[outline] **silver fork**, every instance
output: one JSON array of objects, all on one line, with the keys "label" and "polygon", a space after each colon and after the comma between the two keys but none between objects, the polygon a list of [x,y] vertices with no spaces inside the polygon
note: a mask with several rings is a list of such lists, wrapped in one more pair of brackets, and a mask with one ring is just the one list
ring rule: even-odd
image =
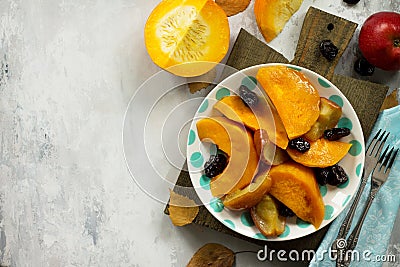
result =
[{"label": "silver fork", "polygon": [[[346,250],[352,251],[356,248],[358,241],[359,236],[365,219],[369,209],[377,193],[381,187],[386,181],[389,175],[392,166],[398,153],[398,149],[394,150],[393,146],[388,153],[389,146],[387,147],[380,158],[372,174],[371,183],[371,187],[368,198],[367,203],[359,220],[354,229],[348,238],[347,243]],[[337,263],[337,266],[344,267],[349,266],[351,261],[351,257],[347,257],[347,256],[343,258]]]},{"label": "silver fork", "polygon": [[363,191],[365,187],[367,181],[371,173],[375,167],[377,163],[385,142],[389,136],[389,132],[383,131],[380,129],[376,134],[367,149],[365,157],[365,162],[362,175],[361,183],[358,191],[353,202],[339,230],[338,234],[336,238],[333,242],[331,247],[331,251],[336,252],[341,249],[345,248],[337,243],[345,239],[350,229],[354,215]]}]

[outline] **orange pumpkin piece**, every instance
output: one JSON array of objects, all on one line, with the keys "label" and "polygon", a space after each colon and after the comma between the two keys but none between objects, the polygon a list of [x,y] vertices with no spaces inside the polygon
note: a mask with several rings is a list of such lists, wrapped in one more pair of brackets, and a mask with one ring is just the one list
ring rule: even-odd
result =
[{"label": "orange pumpkin piece", "polygon": [[238,190],[227,195],[225,197],[223,201],[224,206],[230,209],[235,210],[250,208],[254,206],[259,202],[260,202],[263,197],[268,191],[272,185],[272,181],[269,175],[269,168],[264,168],[259,171],[253,180],[256,181],[251,183],[242,190]]},{"label": "orange pumpkin piece", "polygon": [[250,184],[257,170],[258,161],[258,157],[256,153],[252,136],[245,128],[243,125],[234,122],[224,117],[215,117],[211,118],[206,118],[199,120],[196,124],[198,135],[201,141],[206,142],[211,142],[217,145],[217,147],[228,155],[228,164],[222,173],[213,178],[210,183],[210,187],[212,195],[218,197],[235,191],[243,188]]},{"label": "orange pumpkin piece", "polygon": [[163,0],[157,5],[148,18],[144,29],[145,45],[149,55],[155,64],[178,76],[189,77],[198,76],[203,74],[214,68],[216,64],[222,60],[228,51],[230,38],[230,31],[227,16],[221,7],[211,0]]},{"label": "orange pumpkin piece", "polygon": [[290,157],[295,161],[305,166],[312,167],[317,167],[322,168],[326,167],[331,166],[337,163],[346,155],[350,148],[351,148],[352,144],[338,141],[331,141],[321,138],[316,141],[310,141],[310,148],[307,152],[302,153],[294,149],[288,148],[287,151]]},{"label": "orange pumpkin piece", "polygon": [[303,1],[304,0],[256,0],[254,6],[254,12],[256,20],[258,27],[266,41],[269,42],[277,36],[282,30],[287,22],[290,18],[300,7]]},{"label": "orange pumpkin piece", "polygon": [[317,230],[322,223],[324,216],[325,208],[321,194],[312,169],[292,161],[289,161],[276,166],[273,166],[270,171],[270,175],[272,179],[272,185],[269,193],[293,211],[299,218],[312,224]]},{"label": "orange pumpkin piece", "polygon": [[[246,105],[239,96],[226,96],[214,104],[213,108],[217,110],[230,119],[237,122],[242,123],[251,130],[265,129],[266,130],[271,141],[281,148],[286,149],[288,142],[288,138],[282,122],[276,111],[271,104],[264,102],[263,103],[260,97],[260,101],[256,107],[250,108]],[[269,104],[270,110],[266,107]],[[261,105],[265,103],[265,107]]]},{"label": "orange pumpkin piece", "polygon": [[293,139],[302,135],[309,131],[320,115],[319,109],[320,97],[318,92],[306,77],[301,72],[285,66],[278,65],[274,65],[259,69],[256,78],[270,98],[278,113],[282,121],[289,139]]}]

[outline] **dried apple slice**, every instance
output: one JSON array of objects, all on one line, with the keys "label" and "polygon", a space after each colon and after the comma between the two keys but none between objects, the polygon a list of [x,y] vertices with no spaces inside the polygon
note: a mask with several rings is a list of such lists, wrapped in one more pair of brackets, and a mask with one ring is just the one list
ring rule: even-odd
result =
[{"label": "dried apple slice", "polygon": [[267,237],[273,236],[277,236],[283,233],[285,229],[286,217],[280,216],[279,214],[278,207],[279,203],[269,195],[267,193],[258,204],[251,209],[251,216],[256,226],[263,235]]},{"label": "dried apple slice", "polygon": [[237,210],[249,208],[254,206],[258,203],[271,187],[272,181],[268,174],[270,168],[262,168],[259,172],[254,179],[255,181],[243,189],[234,192],[227,195],[226,196],[223,202],[225,207],[230,209]]},{"label": "dried apple slice", "polygon": [[342,108],[334,102],[321,96],[320,101],[320,112],[319,116],[317,120],[308,132],[304,135],[308,140],[315,141],[323,136],[325,130],[333,128],[338,122],[342,114]]},{"label": "dried apple slice", "polygon": [[260,160],[265,162],[266,164],[271,165],[278,165],[290,159],[290,158],[287,153],[284,149],[282,149],[271,142],[265,130],[261,129],[254,132],[254,143],[257,154],[259,156]]}]

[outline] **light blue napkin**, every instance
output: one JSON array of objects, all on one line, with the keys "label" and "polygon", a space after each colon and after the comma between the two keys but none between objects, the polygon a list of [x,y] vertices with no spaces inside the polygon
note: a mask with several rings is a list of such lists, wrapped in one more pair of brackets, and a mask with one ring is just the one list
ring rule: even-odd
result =
[{"label": "light blue napkin", "polygon": [[[382,186],[369,210],[362,229],[356,249],[360,257],[359,261],[353,261],[351,266],[382,266],[383,262],[379,261],[386,253],[387,248],[397,212],[400,204],[400,155],[398,155],[386,183]],[[367,143],[369,144],[378,130],[381,129],[391,132],[385,145],[392,145],[400,149],[400,106],[395,107],[381,112]],[[330,259],[327,252],[336,236],[351,204],[341,213],[331,225],[328,231],[310,264],[311,267],[335,266],[336,262]],[[357,222],[365,205],[370,187],[370,183],[368,181],[363,193],[352,224],[351,232],[354,226]],[[366,255],[365,260],[363,255],[364,251]]]}]

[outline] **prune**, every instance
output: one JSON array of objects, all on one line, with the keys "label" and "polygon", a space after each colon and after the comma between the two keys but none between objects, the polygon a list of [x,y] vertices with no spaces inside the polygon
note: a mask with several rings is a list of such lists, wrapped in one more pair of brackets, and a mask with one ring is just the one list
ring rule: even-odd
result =
[{"label": "prune", "polygon": [[331,61],[337,56],[338,52],[338,48],[329,40],[323,40],[320,44],[319,48],[321,53],[324,57],[330,61]]},{"label": "prune", "polygon": [[314,172],[315,172],[317,183],[318,181],[318,184],[322,185],[322,186],[327,184],[329,174],[330,170],[329,166],[328,168],[315,168]]},{"label": "prune", "polygon": [[343,0],[344,2],[350,5],[354,5],[358,3],[360,0]]},{"label": "prune", "polygon": [[257,94],[253,92],[244,85],[241,85],[239,88],[239,95],[246,105],[250,107],[255,107],[258,103],[258,99],[259,101]]},{"label": "prune", "polygon": [[334,141],[338,140],[343,137],[348,136],[350,133],[350,129],[345,127],[341,127],[343,128],[335,128],[329,129],[324,131],[324,138],[330,141]]},{"label": "prune", "polygon": [[348,177],[346,173],[340,165],[336,164],[335,165],[323,168],[315,168],[315,173],[317,181],[320,185],[323,185],[327,184],[335,186],[345,183],[348,179]]},{"label": "prune", "polygon": [[280,216],[287,217],[291,217],[295,216],[295,214],[292,210],[282,203],[281,202],[278,208],[278,212]]},{"label": "prune", "polygon": [[356,60],[354,64],[354,69],[359,75],[364,76],[372,76],[374,72],[375,68],[375,66],[374,66],[367,61],[366,59],[361,57]]},{"label": "prune", "polygon": [[340,185],[348,181],[348,177],[346,173],[342,167],[336,164],[336,165],[331,166],[330,169],[329,175],[327,181],[328,184],[335,186]]},{"label": "prune", "polygon": [[227,165],[228,161],[226,156],[223,154],[217,154],[215,155],[211,155],[209,160],[205,163],[204,171],[206,176],[210,178],[212,178],[218,175],[223,172],[223,171]]},{"label": "prune", "polygon": [[289,148],[295,149],[300,152],[303,153],[309,150],[310,148],[310,144],[308,141],[301,137],[300,137],[290,140],[289,145],[288,143]]}]

